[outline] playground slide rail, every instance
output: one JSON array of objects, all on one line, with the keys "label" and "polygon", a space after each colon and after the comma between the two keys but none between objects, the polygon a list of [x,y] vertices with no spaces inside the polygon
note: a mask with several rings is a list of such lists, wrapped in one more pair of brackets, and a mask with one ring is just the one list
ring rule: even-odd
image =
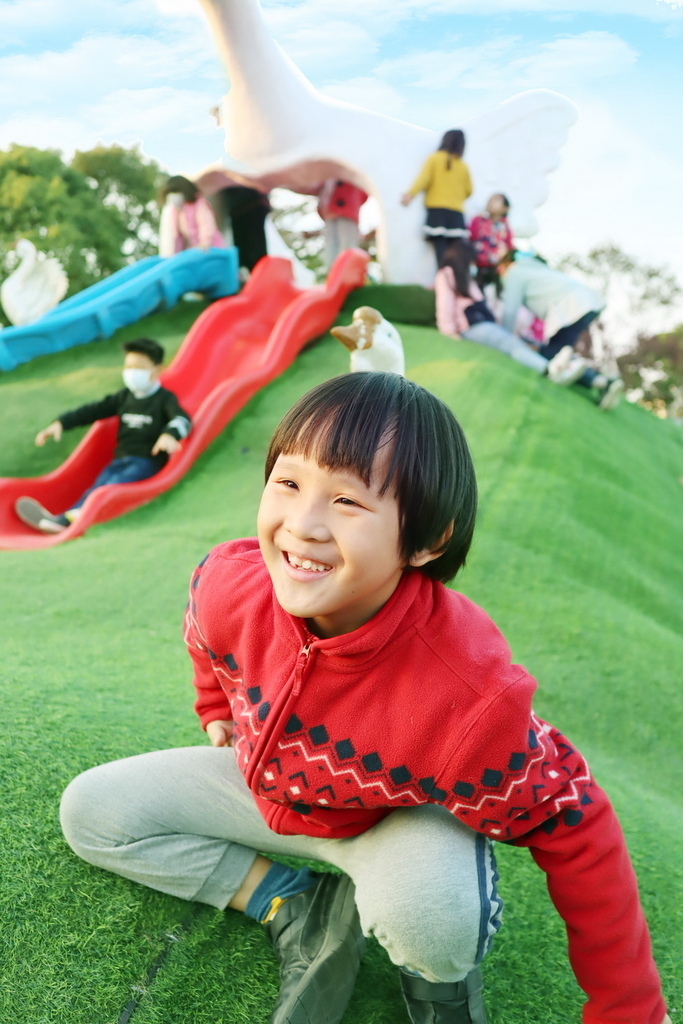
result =
[{"label": "playground slide rail", "polygon": [[302,290],[294,285],[290,260],[273,257],[262,258],[240,296],[218,300],[198,317],[169,368],[162,375],[163,384],[176,392],[181,403],[193,417],[193,431],[158,474],[141,482],[100,487],[88,497],[77,520],[60,534],[43,535],[22,524],[13,509],[17,497],[32,496],[50,508],[68,508],[113,457],[117,426],[116,418],[96,422],[67,460],[51,473],[37,478],[0,478],[0,549],[23,549],[47,547],[81,536],[93,524],[110,520],[144,504],[174,486],[202,452],[258,390],[284,371],[305,345],[328,329],[350,291],[364,284],[367,255],[359,250],[347,250],[337,258],[325,284]]},{"label": "playground slide rail", "polygon": [[185,292],[200,291],[212,299],[234,294],[238,289],[238,258],[236,248],[189,249],[169,258],[149,257],[121,270],[60,304],[32,324],[6,328],[0,332],[0,370],[9,371],[39,356],[111,336],[116,330],[133,323],[160,308],[172,308]]}]

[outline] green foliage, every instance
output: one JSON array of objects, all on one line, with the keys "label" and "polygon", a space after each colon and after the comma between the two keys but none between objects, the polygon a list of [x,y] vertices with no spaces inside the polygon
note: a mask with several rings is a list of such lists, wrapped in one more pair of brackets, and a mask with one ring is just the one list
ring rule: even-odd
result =
[{"label": "green foliage", "polygon": [[312,196],[299,196],[284,189],[276,189],[270,196],[272,210],[271,215],[273,222],[281,234],[285,242],[303,264],[315,273],[318,279],[323,279],[326,270],[324,254],[324,232],[321,226],[306,230],[305,223],[317,221],[320,226],[320,221],[317,217],[317,198]]},{"label": "green foliage", "polygon": [[[75,774],[97,763],[153,749],[205,742],[191,709],[192,691],[180,628],[190,572],[213,544],[253,532],[267,442],[278,419],[307,388],[348,368],[348,352],[327,336],[251,400],[173,490],[123,518],[92,528],[81,540],[38,551],[0,551],[5,588],[0,589],[3,654],[0,762],[4,810],[0,820],[0,960],[3,965],[0,1020],[33,1024],[114,1024],[133,993],[141,997],[134,1023],[266,1024],[275,994],[278,970],[262,931],[248,919],[202,906],[192,917],[186,904],[91,867],[70,853],[60,833],[57,811],[61,790]],[[564,730],[586,755],[617,808],[628,839],[666,993],[671,1007],[681,1007],[680,951],[683,943],[683,783],[679,741],[683,727],[679,664],[683,664],[683,551],[680,544],[682,449],[679,429],[623,402],[612,414],[601,413],[580,388],[562,390],[494,351],[399,322],[410,377],[429,387],[453,408],[470,439],[480,485],[481,511],[472,556],[456,586],[491,613],[510,642],[515,657],[540,681],[535,710]],[[568,964],[563,927],[549,902],[542,873],[525,850],[498,846],[505,923],[483,968],[490,1024],[579,1024],[581,997]],[[49,471],[78,440],[71,431],[60,447],[34,448],[33,435],[55,411],[107,392],[120,369],[122,331],[114,338],[43,357],[0,377],[1,475],[30,475]],[[394,968],[379,945],[371,941],[344,1024],[399,1024],[406,1021]],[[125,330],[158,337],[172,357],[195,311],[183,305]],[[150,985],[148,970],[165,948],[168,957]]]},{"label": "green foliage", "polygon": [[59,260],[69,278],[69,294],[74,294],[121,268],[124,264],[154,251],[158,215],[153,202],[161,172],[156,164],[144,160],[136,149],[126,150],[117,146],[97,148],[89,152],[77,153],[71,163],[66,163],[58,151],[12,145],[7,151],[0,152],[0,277],[6,276],[18,264],[13,244],[22,236],[33,242],[38,250]]},{"label": "green foliage", "polygon": [[672,332],[652,337],[641,336],[633,350],[618,358],[617,362],[627,387],[640,394],[640,403],[658,413],[683,418],[683,325]]},{"label": "green foliage", "polygon": [[343,307],[343,314],[351,314],[357,307],[366,305],[375,308],[388,320],[393,323],[414,324],[432,327],[435,323],[435,296],[433,291],[417,285],[368,284],[351,292],[347,298]]},{"label": "green foliage", "polygon": [[100,145],[89,151],[76,151],[71,165],[87,177],[89,183],[93,183],[98,197],[104,206],[115,208],[122,216],[128,236],[123,245],[123,250],[127,256],[136,260],[156,253],[159,216],[156,196],[166,176],[154,161],[144,159],[137,147],[127,148],[116,145],[106,147]]},{"label": "green foliage", "polygon": [[606,299],[606,307],[591,328],[598,358],[604,361],[615,361],[619,355],[636,349],[641,335],[652,334],[652,319],[661,315],[661,311],[677,304],[683,296],[683,289],[673,273],[666,266],[652,265],[626,253],[613,243],[592,248],[586,255],[568,254],[558,262],[558,268],[580,278]]}]

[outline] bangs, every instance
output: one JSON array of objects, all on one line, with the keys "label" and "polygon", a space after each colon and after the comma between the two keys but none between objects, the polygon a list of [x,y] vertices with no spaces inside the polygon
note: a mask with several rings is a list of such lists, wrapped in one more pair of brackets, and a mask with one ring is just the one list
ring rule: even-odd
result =
[{"label": "bangs", "polygon": [[[380,374],[357,373],[334,378],[303,396],[283,419],[273,437],[267,458],[265,475],[267,480],[279,455],[298,454],[330,470],[350,472],[358,476],[369,487],[378,451],[391,444],[393,449],[386,475],[378,492],[384,494],[396,476],[397,466],[395,439],[400,408],[399,394],[402,388],[378,387]],[[396,383],[406,382],[396,374]]]}]

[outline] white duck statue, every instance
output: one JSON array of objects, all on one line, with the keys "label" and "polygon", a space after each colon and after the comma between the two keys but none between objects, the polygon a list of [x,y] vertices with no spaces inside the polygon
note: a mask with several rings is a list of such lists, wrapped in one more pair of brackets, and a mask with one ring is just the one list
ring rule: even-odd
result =
[{"label": "white duck statue", "polygon": [[[278,186],[313,195],[327,178],[350,181],[376,198],[379,209],[378,257],[385,282],[431,285],[434,277],[434,256],[422,236],[423,211],[417,202],[402,208],[399,200],[440,138],[435,132],[322,95],[311,84],[269,35],[258,0],[200,0],[231,83],[220,112],[229,156],[223,164],[234,179],[266,191]],[[466,157],[476,187],[467,208],[478,212],[493,192],[502,192],[511,200],[511,225],[516,234],[527,238],[538,230],[534,211],[548,196],[547,176],[559,162],[559,151],[577,114],[573,103],[549,90],[534,90],[517,95],[489,112],[462,121],[456,116],[443,128],[462,127],[467,137]]]},{"label": "white duck statue", "polygon": [[54,257],[47,257],[38,251],[32,242],[27,239],[20,239],[16,244],[16,252],[20,260],[18,267],[0,284],[0,302],[9,320],[16,326],[32,323],[58,304],[68,290],[68,278],[59,261]]},{"label": "white duck statue", "polygon": [[405,362],[402,341],[397,329],[383,317],[379,310],[364,305],[353,312],[351,325],[332,327],[331,334],[351,351],[350,372],[366,371],[405,373]]}]

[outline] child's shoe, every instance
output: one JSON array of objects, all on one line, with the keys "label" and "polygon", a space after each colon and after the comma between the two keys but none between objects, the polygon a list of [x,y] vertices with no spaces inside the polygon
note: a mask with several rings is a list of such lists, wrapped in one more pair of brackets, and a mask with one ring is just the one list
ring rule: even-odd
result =
[{"label": "child's shoe", "polygon": [[47,510],[35,499],[28,497],[20,497],[15,504],[15,511],[19,518],[28,525],[41,532],[48,534],[56,534],[61,532],[70,525],[70,520],[64,515],[54,515]]},{"label": "child's shoe", "polygon": [[403,993],[412,1024],[488,1024],[483,1001],[481,969],[475,968],[462,981],[453,983],[432,983],[421,977],[401,971],[400,976]]},{"label": "child's shoe", "polygon": [[598,407],[606,411],[614,409],[621,399],[624,388],[624,384],[622,378],[615,378],[607,381],[606,385],[599,390]]},{"label": "child's shoe", "polygon": [[565,346],[548,362],[547,371],[547,376],[554,383],[561,386],[568,386],[574,383],[582,376],[587,364],[583,358],[575,353],[571,346]]},{"label": "child's shoe", "polygon": [[347,875],[322,874],[315,885],[283,903],[273,920],[265,925],[280,963],[281,987],[277,1003],[268,1024],[337,1024],[341,1021],[352,993],[365,943],[354,899],[356,889]]}]

